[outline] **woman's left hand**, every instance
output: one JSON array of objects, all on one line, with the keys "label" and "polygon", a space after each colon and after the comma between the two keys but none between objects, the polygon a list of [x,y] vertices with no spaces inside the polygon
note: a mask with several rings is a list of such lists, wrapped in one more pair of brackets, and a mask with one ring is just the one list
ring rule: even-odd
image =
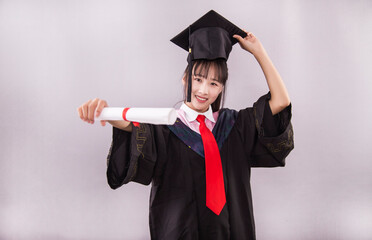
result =
[{"label": "woman's left hand", "polygon": [[255,55],[263,51],[264,50],[263,46],[259,40],[253,33],[242,30],[245,31],[247,34],[248,35],[244,38],[243,38],[239,35],[233,35],[234,38],[238,40],[241,47],[243,49],[249,52],[254,55]]}]

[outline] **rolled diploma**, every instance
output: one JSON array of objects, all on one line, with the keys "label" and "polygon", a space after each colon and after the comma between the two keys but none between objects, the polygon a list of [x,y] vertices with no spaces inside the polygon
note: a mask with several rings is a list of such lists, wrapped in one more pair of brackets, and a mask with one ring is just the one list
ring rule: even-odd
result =
[{"label": "rolled diploma", "polygon": [[[161,124],[172,125],[174,124],[177,118],[176,110],[173,108],[129,108],[126,113],[126,119],[132,122],[147,123],[161,125]],[[96,120],[123,120],[123,112],[125,108],[115,107],[105,107],[102,111],[99,117],[96,118]]]}]

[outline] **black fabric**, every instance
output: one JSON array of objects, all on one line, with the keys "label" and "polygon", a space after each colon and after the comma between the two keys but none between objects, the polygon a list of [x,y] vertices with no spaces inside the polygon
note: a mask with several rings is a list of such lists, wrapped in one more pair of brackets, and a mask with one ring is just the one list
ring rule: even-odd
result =
[{"label": "black fabric", "polygon": [[217,27],[211,27],[199,29],[193,33],[190,37],[191,59],[194,60],[201,59],[205,59],[212,60],[220,58],[227,60],[232,49],[232,45],[229,34],[224,29]]},{"label": "black fabric", "polygon": [[[219,216],[216,215],[206,207],[204,158],[190,148],[166,126],[160,126],[141,124],[141,128],[134,128],[132,133],[114,129],[112,146],[108,158],[108,164],[107,175],[110,186],[116,188],[129,181],[147,184],[152,180],[152,184],[150,200],[150,231],[152,239],[172,240],[179,239],[211,239],[215,240],[224,239],[255,239],[255,231],[250,182],[251,167],[273,167],[286,165],[284,159],[293,148],[293,133],[290,121],[290,105],[276,116],[272,116],[271,111],[267,115],[267,102],[270,97],[268,93],[255,103],[253,108],[247,108],[239,111],[233,127],[222,145],[220,152],[223,170],[227,202]],[[278,136],[267,136],[266,124],[272,121],[278,122]],[[279,150],[275,148],[278,144],[281,146]],[[283,140],[285,145],[280,145]]]}]

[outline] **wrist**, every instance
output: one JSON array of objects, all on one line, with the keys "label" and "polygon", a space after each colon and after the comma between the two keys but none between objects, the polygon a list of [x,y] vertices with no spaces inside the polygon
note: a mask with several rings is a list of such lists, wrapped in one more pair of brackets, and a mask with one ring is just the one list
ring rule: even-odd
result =
[{"label": "wrist", "polygon": [[252,52],[253,55],[257,60],[267,57],[267,53],[264,48],[259,48],[257,49],[256,49],[253,51]]},{"label": "wrist", "polygon": [[119,129],[124,130],[126,131],[131,130],[131,122],[126,121],[122,120],[108,120],[109,123],[113,126]]}]

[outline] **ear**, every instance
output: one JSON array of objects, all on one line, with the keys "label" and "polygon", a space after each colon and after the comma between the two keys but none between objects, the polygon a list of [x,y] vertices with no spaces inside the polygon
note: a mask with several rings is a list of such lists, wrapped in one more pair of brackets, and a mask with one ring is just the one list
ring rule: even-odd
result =
[{"label": "ear", "polygon": [[182,83],[184,87],[186,83],[186,74],[184,74],[182,78]]}]

